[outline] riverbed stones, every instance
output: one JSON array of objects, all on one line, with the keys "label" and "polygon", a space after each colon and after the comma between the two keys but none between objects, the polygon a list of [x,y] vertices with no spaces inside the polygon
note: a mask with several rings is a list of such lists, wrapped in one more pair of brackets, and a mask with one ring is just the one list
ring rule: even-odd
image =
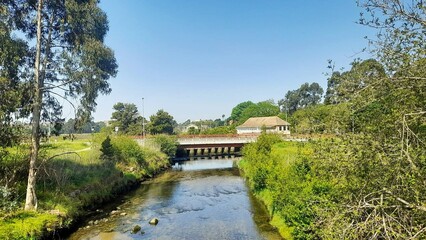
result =
[{"label": "riverbed stones", "polygon": [[154,218],[150,220],[149,223],[149,224],[153,225],[157,225],[159,221],[157,218]]},{"label": "riverbed stones", "polygon": [[121,214],[120,212],[120,216],[126,216],[128,214],[126,212],[122,212]]},{"label": "riverbed stones", "polygon": [[135,225],[132,230],[133,235],[134,234],[138,233],[141,229],[141,226],[137,225]]}]

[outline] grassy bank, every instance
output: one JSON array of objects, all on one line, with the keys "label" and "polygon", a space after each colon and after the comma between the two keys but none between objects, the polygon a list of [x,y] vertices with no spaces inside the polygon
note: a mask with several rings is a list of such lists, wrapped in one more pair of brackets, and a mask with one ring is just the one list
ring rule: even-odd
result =
[{"label": "grassy bank", "polygon": [[405,153],[397,139],[378,140],[375,136],[360,134],[349,134],[345,136],[319,139],[308,143],[283,142],[279,136],[264,134],[258,138],[257,142],[244,146],[244,158],[239,164],[256,196],[265,203],[272,218],[271,223],[278,228],[282,236],[287,239],[426,239],[425,193],[424,185],[426,151],[423,145],[413,145]]},{"label": "grassy bank", "polygon": [[286,239],[293,239],[295,235],[299,238],[303,235],[299,232],[305,227],[310,224],[311,218],[308,203],[314,196],[313,192],[318,183],[314,184],[312,182],[306,181],[309,176],[309,168],[306,160],[312,155],[312,148],[311,143],[289,142],[290,141],[283,142],[279,136],[266,134],[259,137],[257,142],[245,146],[243,151],[244,155],[243,160],[238,163],[248,181],[251,189],[260,200],[264,202],[268,209],[272,219],[270,223],[277,228],[281,235]]},{"label": "grassy bank", "polygon": [[71,226],[75,220],[85,215],[88,209],[98,206],[103,202],[110,200],[142,179],[151,177],[169,166],[169,161],[167,155],[154,149],[142,148],[132,139],[122,136],[111,136],[106,142],[107,134],[98,134],[91,136],[74,140],[53,139],[48,143],[43,144],[39,163],[37,191],[38,201],[38,211],[28,213],[21,210],[24,201],[27,169],[28,146],[21,146],[9,149],[2,149],[0,157],[1,157],[3,180],[8,183],[6,188],[2,188],[3,199],[0,203],[2,210],[0,214],[0,239],[36,239],[42,236],[52,236],[54,229]]}]

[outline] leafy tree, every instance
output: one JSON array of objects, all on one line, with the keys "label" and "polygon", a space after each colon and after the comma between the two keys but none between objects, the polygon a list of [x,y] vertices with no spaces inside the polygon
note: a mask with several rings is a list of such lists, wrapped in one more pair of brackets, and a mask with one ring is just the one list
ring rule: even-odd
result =
[{"label": "leafy tree", "polygon": [[335,87],[337,94],[336,98],[338,99],[337,102],[342,102],[351,100],[361,94],[365,97],[364,93],[366,89],[374,85],[377,81],[384,80],[387,76],[383,65],[374,59],[370,59],[362,61],[357,60],[352,63],[351,70],[343,73],[340,75],[340,79],[338,82],[337,87]]},{"label": "leafy tree", "polygon": [[251,106],[256,105],[254,103],[250,101],[248,101],[240,103],[232,109],[231,115],[229,119],[233,121],[234,122],[241,122],[240,120],[241,116],[245,109]]},{"label": "leafy tree", "polygon": [[19,31],[27,37],[25,43],[29,46],[33,44],[28,67],[33,64],[33,73],[22,79],[27,81],[31,86],[30,103],[32,124],[31,145],[31,151],[25,210],[33,210],[37,208],[36,187],[36,163],[39,154],[40,138],[40,121],[47,116],[57,117],[61,112],[61,107],[57,97],[68,97],[80,99],[80,106],[76,109],[79,122],[83,123],[91,118],[90,114],[96,107],[95,100],[99,93],[108,94],[111,90],[107,81],[111,76],[115,76],[117,72],[117,65],[112,50],[103,44],[104,38],[108,28],[108,23],[106,15],[98,6],[98,0],[84,0],[80,1],[74,0],[64,1],[50,0],[26,1],[22,0],[12,1],[7,0],[2,2],[3,21],[11,24],[13,31]]},{"label": "leafy tree", "polygon": [[133,134],[137,135],[142,133],[142,117],[140,117],[137,108],[135,104],[124,103],[118,102],[120,103],[116,103],[113,107],[114,111],[111,118],[114,120],[113,125],[119,127],[119,131],[128,134]]},{"label": "leafy tree", "polygon": [[310,106],[302,109],[297,110],[291,117],[289,121],[292,123],[292,128],[294,132],[306,134],[307,133],[327,133],[342,134],[350,131],[350,120],[351,114],[347,103],[340,103],[342,104],[328,105],[324,105],[322,104]]},{"label": "leafy tree", "polygon": [[359,23],[376,29],[380,29],[375,39],[370,39],[372,45],[377,47],[373,51],[389,72],[393,72],[401,70],[415,61],[425,57],[426,41],[425,28],[426,30],[426,12],[424,11],[426,4],[421,0],[406,1],[396,0],[360,0],[356,2],[363,10],[360,15]]},{"label": "leafy tree", "polygon": [[60,133],[61,134],[71,134],[80,132],[81,133],[93,133],[100,132],[101,128],[105,127],[107,125],[103,122],[90,122],[86,123],[82,126],[78,126],[76,125],[77,123],[76,119],[70,118],[65,122],[61,128]]},{"label": "leafy tree", "polygon": [[154,115],[150,116],[150,122],[148,126],[149,132],[152,134],[163,134],[161,133],[168,134],[173,134],[173,130],[175,125],[176,125],[176,122],[171,115],[167,112],[161,109]]},{"label": "leafy tree", "polygon": [[111,140],[109,136],[107,136],[105,140],[102,142],[100,151],[102,152],[101,158],[107,160],[108,160],[112,159],[114,155],[114,151],[113,147],[111,143]]},{"label": "leafy tree", "polygon": [[331,74],[331,75],[327,80],[327,88],[324,100],[324,104],[328,104],[326,105],[332,104],[336,104],[340,103],[340,99],[337,91],[337,87],[339,86],[341,79],[341,75],[339,71],[336,71]]},{"label": "leafy tree", "polygon": [[244,109],[240,116],[240,119],[239,123],[243,123],[244,122],[248,119],[252,117],[259,117],[276,116],[278,115],[280,111],[278,106],[273,103],[273,101],[263,101],[256,104],[251,105]]},{"label": "leafy tree", "polygon": [[315,105],[320,103],[322,97],[323,91],[322,87],[317,83],[316,82],[309,84],[310,83],[305,83],[300,86],[299,89],[295,90],[288,91],[285,96],[285,98],[279,101],[279,105],[282,107],[284,112],[291,114],[297,110],[311,105]]},{"label": "leafy tree", "polygon": [[0,44],[1,48],[0,53],[0,128],[0,146],[9,146],[18,142],[20,135],[19,126],[14,118],[21,115],[23,103],[24,101],[25,87],[19,80],[23,73],[22,68],[27,60],[28,49],[24,41],[11,37],[10,29],[4,22],[0,22]]}]

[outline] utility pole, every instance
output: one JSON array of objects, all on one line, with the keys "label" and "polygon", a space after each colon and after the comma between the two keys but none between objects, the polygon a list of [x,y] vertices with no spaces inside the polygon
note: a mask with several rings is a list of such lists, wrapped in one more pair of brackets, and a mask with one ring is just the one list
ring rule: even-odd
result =
[{"label": "utility pole", "polygon": [[143,148],[145,145],[145,128],[144,113],[144,98],[142,98],[142,125],[143,129],[142,131],[143,143]]}]

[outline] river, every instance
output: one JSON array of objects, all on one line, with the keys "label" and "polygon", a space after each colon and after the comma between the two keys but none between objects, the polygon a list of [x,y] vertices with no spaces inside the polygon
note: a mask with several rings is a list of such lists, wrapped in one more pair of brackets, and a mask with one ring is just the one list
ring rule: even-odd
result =
[{"label": "river", "polygon": [[[278,233],[268,222],[269,217],[264,206],[252,196],[245,181],[240,175],[236,163],[237,159],[207,159],[187,161],[177,164],[170,170],[149,181],[145,182],[136,190],[123,197],[120,203],[99,211],[98,216],[69,236],[69,239],[97,239],[101,240],[120,239],[281,239]],[[153,218],[159,219],[158,225],[150,225],[149,221]],[[133,234],[132,230],[137,224],[142,228],[139,232]]]}]

